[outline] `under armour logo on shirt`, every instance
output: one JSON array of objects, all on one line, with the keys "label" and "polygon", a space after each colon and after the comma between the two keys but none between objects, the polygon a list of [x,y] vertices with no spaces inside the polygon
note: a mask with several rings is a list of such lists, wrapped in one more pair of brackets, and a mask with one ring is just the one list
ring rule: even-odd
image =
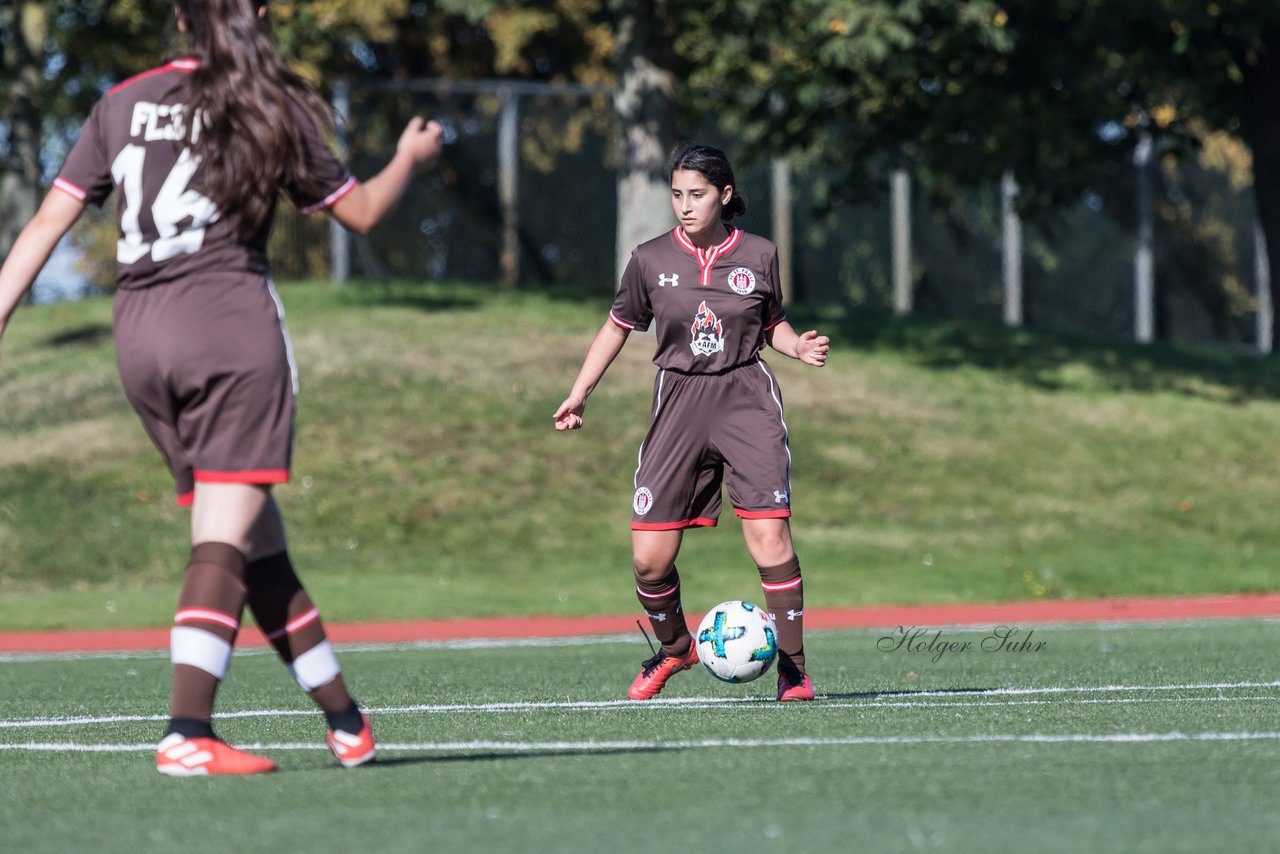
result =
[{"label": "under armour logo on shirt", "polygon": [[789,499],[788,491],[784,491],[774,490],[774,497],[775,503],[787,503]]},{"label": "under armour logo on shirt", "polygon": [[677,287],[679,275],[677,274],[667,274],[659,274],[658,279],[659,287],[671,286],[672,287]]}]

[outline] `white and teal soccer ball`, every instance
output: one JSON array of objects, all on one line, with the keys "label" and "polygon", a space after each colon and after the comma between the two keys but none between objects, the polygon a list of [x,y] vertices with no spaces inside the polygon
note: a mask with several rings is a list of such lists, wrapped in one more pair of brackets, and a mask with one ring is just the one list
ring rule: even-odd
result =
[{"label": "white and teal soccer ball", "polygon": [[735,600],[721,603],[709,611],[701,622],[695,635],[699,660],[713,676],[726,682],[737,683],[749,682],[759,677],[769,669],[777,655],[776,627],[773,618],[764,610],[749,602]]}]

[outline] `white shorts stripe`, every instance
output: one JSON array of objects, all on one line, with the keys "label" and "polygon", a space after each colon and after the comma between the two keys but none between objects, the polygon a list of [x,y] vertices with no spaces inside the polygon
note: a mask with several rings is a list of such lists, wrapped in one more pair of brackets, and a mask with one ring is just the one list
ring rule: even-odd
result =
[{"label": "white shorts stripe", "polygon": [[300,393],[300,383],[298,369],[295,359],[291,340],[284,322],[285,310],[282,302],[276,290],[272,279],[268,276],[266,283],[271,297],[276,306],[281,333],[284,342],[287,360],[290,370],[292,390],[295,397]]},{"label": "white shorts stripe", "polygon": [[[665,369],[659,371],[657,385],[657,389],[655,393],[655,403],[653,413],[653,419],[656,419],[662,407],[662,397],[665,378]],[[644,448],[643,440],[637,454],[637,467],[633,479],[633,488],[639,489],[638,474],[642,465]]]},{"label": "white shorts stripe", "polygon": [[228,669],[232,654],[232,648],[229,643],[205,630],[177,625],[171,631],[171,660],[174,665],[189,665],[208,672],[220,680],[224,678]]},{"label": "white shorts stripe", "polygon": [[756,363],[768,379],[770,395],[778,409],[779,419],[784,431],[784,446],[786,450],[788,462],[787,473],[787,487],[789,494],[791,490],[790,474],[791,462],[791,456],[789,448],[789,432],[785,420],[782,402],[778,396],[773,375],[757,354]]}]

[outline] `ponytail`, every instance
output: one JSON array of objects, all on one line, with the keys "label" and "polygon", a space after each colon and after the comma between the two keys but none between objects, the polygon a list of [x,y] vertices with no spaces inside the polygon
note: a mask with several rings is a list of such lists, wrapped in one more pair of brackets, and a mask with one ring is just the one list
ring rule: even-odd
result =
[{"label": "ponytail", "polygon": [[314,186],[315,178],[307,170],[302,122],[310,121],[323,128],[331,125],[331,114],[326,104],[304,80],[287,69],[278,55],[266,17],[257,14],[267,0],[176,0],[177,9],[186,26],[191,53],[200,65],[188,76],[187,142],[201,162],[198,178],[201,192],[214,202],[223,218],[232,221],[242,237],[254,233],[269,217],[277,195],[286,183],[321,196],[327,188]]}]

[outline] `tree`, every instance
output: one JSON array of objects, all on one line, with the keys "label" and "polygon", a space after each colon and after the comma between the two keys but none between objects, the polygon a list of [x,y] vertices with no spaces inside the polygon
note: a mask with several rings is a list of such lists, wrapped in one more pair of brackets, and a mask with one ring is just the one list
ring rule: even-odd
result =
[{"label": "tree", "polygon": [[633,247],[671,228],[674,223],[665,171],[668,154],[676,142],[676,78],[673,45],[675,31],[666,0],[647,0],[637,3],[617,2],[617,79],[614,98],[621,152],[618,182],[618,214],[616,280],[620,280]]},{"label": "tree", "polygon": [[0,52],[3,56],[1,83],[7,91],[7,106],[1,120],[7,132],[0,154],[4,168],[0,172],[0,248],[6,252],[21,229],[34,214],[39,202],[40,155],[41,143],[43,87],[41,78],[45,63],[44,46],[49,30],[49,4],[22,0],[15,0],[0,11]]}]

